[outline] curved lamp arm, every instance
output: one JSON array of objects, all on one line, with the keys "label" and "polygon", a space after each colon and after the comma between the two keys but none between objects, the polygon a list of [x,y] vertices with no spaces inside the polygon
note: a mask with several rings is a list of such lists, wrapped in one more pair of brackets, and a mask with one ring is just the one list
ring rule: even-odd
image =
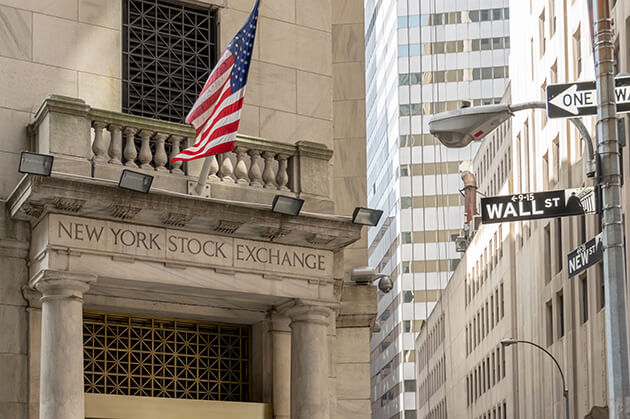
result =
[{"label": "curved lamp arm", "polygon": [[552,359],[556,366],[562,378],[563,390],[565,394],[568,393],[568,389],[566,385],[565,378],[562,370],[559,364],[556,359],[551,353],[541,346],[533,342],[524,340],[512,339],[505,339],[501,341],[501,345],[507,346],[518,343],[522,343],[531,345],[541,350],[545,353]]},{"label": "curved lamp arm", "polygon": [[[587,177],[593,177],[596,173],[596,163],[593,142],[591,137],[583,122],[578,118],[574,117],[569,119],[575,126],[578,130],[585,145],[587,155],[586,166],[586,173]],[[521,110],[534,109],[546,109],[546,103],[541,101],[532,101],[528,102],[525,102],[513,105],[508,105],[508,109],[512,112],[516,112]]]}]

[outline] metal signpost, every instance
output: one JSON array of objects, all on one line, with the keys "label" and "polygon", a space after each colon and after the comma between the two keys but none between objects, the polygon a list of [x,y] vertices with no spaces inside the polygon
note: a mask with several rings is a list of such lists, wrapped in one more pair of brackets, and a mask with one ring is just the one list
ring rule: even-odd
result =
[{"label": "metal signpost", "polygon": [[571,278],[577,275],[592,266],[603,260],[603,238],[601,233],[592,239],[573,250],[568,255],[568,277]]},{"label": "metal signpost", "polygon": [[580,215],[595,213],[600,208],[599,201],[599,187],[588,186],[581,188],[520,194],[504,196],[487,197],[481,199],[481,209],[482,223],[486,224],[506,222]]},{"label": "metal signpost", "polygon": [[[565,84],[559,84],[549,85],[546,90],[547,102],[547,114],[549,118],[563,118],[580,116],[597,115],[597,93],[595,80],[586,82],[577,82]],[[630,77],[619,77],[615,79],[615,97],[617,108],[617,113],[630,112]]]}]

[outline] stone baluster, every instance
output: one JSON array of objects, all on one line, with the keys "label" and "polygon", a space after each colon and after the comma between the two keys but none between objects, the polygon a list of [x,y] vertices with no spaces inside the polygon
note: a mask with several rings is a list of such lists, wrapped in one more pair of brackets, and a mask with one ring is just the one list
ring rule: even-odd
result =
[{"label": "stone baluster", "polygon": [[39,414],[40,419],[84,419],[83,326],[82,322],[83,304],[83,295],[96,279],[94,275],[52,271],[47,270],[40,273],[30,285],[41,292],[42,309]]},{"label": "stone baluster", "polygon": [[104,128],[108,125],[104,122],[100,121],[93,121],[92,126],[94,129],[95,134],[94,139],[92,146],[92,150],[94,155],[92,159],[93,162],[107,162],[106,151],[107,153],[107,147],[105,143],[105,139],[103,133]]},{"label": "stone baluster", "polygon": [[278,171],[276,177],[276,181],[278,185],[278,189],[284,191],[289,191],[289,188],[287,186],[289,179],[287,171],[288,165],[288,160],[289,156],[284,154],[278,154]]},{"label": "stone baluster", "polygon": [[[175,135],[171,135],[169,140],[171,144],[171,150],[170,161],[180,152],[180,145],[183,137]],[[172,174],[180,175],[184,175],[184,173],[181,169],[183,161],[176,161],[171,163],[170,162],[171,170]]]},{"label": "stone baluster", "polygon": [[124,152],[125,166],[136,168],[135,160],[137,156],[137,152],[136,147],[134,142],[135,136],[137,129],[132,127],[127,127],[124,131],[126,138],[126,142]]},{"label": "stone baluster", "polygon": [[139,155],[139,158],[141,165],[140,167],[144,169],[152,169],[152,166],[150,165],[152,158],[152,154],[150,148],[150,140],[153,133],[152,131],[144,129],[140,131],[141,141],[141,147]]},{"label": "stone baluster", "polygon": [[248,152],[251,161],[248,175],[250,180],[250,186],[259,188],[263,186],[262,179],[262,174],[259,163],[261,151],[259,150],[249,150]]},{"label": "stone baluster", "polygon": [[108,128],[111,135],[111,139],[109,148],[108,153],[110,157],[109,163],[112,164],[121,165],[122,163],[122,126],[117,124],[109,124]]},{"label": "stone baluster", "polygon": [[273,168],[273,164],[275,160],[275,153],[266,151],[262,153],[265,164],[263,174],[264,188],[274,188],[276,187],[274,183],[275,177]]},{"label": "stone baluster", "polygon": [[157,133],[155,136],[156,143],[154,160],[155,164],[155,170],[163,172],[168,172],[168,170],[165,166],[167,162],[167,155],[165,149],[165,141],[168,136],[168,134],[161,133]]},{"label": "stone baluster", "polygon": [[210,159],[209,173],[208,180],[211,182],[217,182],[221,180],[217,174],[219,170],[219,166],[216,155],[211,156],[207,158]]},{"label": "stone baluster", "polygon": [[245,157],[247,153],[247,148],[240,146],[235,147],[235,151],[237,158],[237,163],[234,170],[234,173],[236,177],[236,183],[248,185],[250,183],[247,179],[248,170],[245,161]]},{"label": "stone baluster", "polygon": [[233,165],[227,153],[223,153],[223,160],[220,168],[221,180],[224,182],[234,183],[236,181],[232,177],[233,169]]}]

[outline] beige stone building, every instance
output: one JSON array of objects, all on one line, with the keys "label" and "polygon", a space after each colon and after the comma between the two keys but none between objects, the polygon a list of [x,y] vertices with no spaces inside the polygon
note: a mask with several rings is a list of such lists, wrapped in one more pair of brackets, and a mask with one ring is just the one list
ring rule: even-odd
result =
[{"label": "beige stone building", "polygon": [[[478,277],[477,259],[492,260],[492,252],[488,243],[494,225],[482,226],[468,247],[464,260],[452,278],[438,306],[417,341],[417,348],[424,348],[427,342],[434,342],[419,373],[419,382],[427,381],[427,373],[435,370],[443,358],[445,375],[428,394],[431,408],[418,417],[519,418],[564,418],[564,406],[561,377],[551,360],[541,351],[526,345],[513,345],[502,349],[500,343],[503,338],[523,339],[539,344],[557,359],[565,375],[568,390],[570,418],[607,418],[607,382],[603,267],[601,262],[573,278],[568,277],[568,253],[600,232],[601,219],[597,214],[498,225],[503,229],[498,246],[503,248],[503,257],[488,275],[489,288],[504,283],[505,314],[478,346],[474,344],[478,311],[485,308],[485,300],[492,295],[480,285],[479,297],[472,296],[472,310],[468,310],[467,285],[474,266]],[[545,87],[550,84],[594,80],[594,74],[586,2],[535,1],[527,2],[513,1],[510,5],[511,14],[520,18],[511,22],[512,51],[522,51],[510,57],[511,103],[545,99]],[[507,181],[503,184],[501,169],[492,153],[494,138],[486,138],[475,161],[475,172],[480,183],[480,191],[492,195],[563,189],[593,184],[593,179],[585,177],[583,144],[576,129],[566,120],[550,120],[542,109],[515,113],[507,142],[508,152]],[[611,2],[614,23],[617,72],[628,71],[628,50],[627,24],[630,13],[630,1]],[[625,185],[628,181],[628,147],[624,147],[621,154]],[[486,353],[497,357],[497,367],[502,381],[495,385],[495,361],[490,357],[490,371],[483,372],[488,360]],[[619,113],[620,137],[628,138],[627,117]],[[436,340],[432,332],[440,322],[444,324],[443,338]],[[594,137],[595,118],[587,117],[582,120]],[[465,337],[472,321],[472,359]],[[623,209],[627,208],[628,197],[625,193]]]},{"label": "beige stone building", "polygon": [[[0,0],[0,198],[2,207],[0,233],[0,418],[135,418],[370,418],[369,342],[376,309],[376,288],[352,282],[351,269],[367,264],[366,227],[351,223],[351,213],[366,202],[363,6],[362,0],[263,0],[243,114],[235,150],[212,160],[207,186],[200,196],[189,193],[200,172],[201,162],[168,164],[169,158],[194,139],[194,129],[181,123],[220,53],[246,19],[254,0]],[[51,177],[17,172],[22,150],[55,156]],[[149,194],[120,189],[117,184],[124,168],[155,177]],[[277,194],[305,199],[303,210],[297,217],[274,213],[270,204]]]}]

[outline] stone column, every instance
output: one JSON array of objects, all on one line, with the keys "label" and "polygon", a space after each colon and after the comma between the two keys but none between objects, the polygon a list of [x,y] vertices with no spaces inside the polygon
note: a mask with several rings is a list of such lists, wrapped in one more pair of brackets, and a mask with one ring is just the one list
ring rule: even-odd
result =
[{"label": "stone column", "polygon": [[329,315],[333,312],[329,307],[300,301],[296,301],[293,307],[287,310],[287,314],[291,319],[290,326],[292,330],[291,339],[291,419],[330,419],[329,392],[328,339]]},{"label": "stone column", "polygon": [[40,393],[40,419],[84,419],[84,391],[82,323],[83,295],[88,289],[90,284],[97,279],[94,275],[52,271],[44,271],[32,281],[31,286],[41,292],[42,314]]},{"label": "stone column", "polygon": [[273,414],[274,419],[290,419],[291,381],[291,336],[290,319],[281,315],[273,310],[271,318],[272,322],[271,330],[272,338],[272,363],[273,367],[272,374],[272,392]]}]

